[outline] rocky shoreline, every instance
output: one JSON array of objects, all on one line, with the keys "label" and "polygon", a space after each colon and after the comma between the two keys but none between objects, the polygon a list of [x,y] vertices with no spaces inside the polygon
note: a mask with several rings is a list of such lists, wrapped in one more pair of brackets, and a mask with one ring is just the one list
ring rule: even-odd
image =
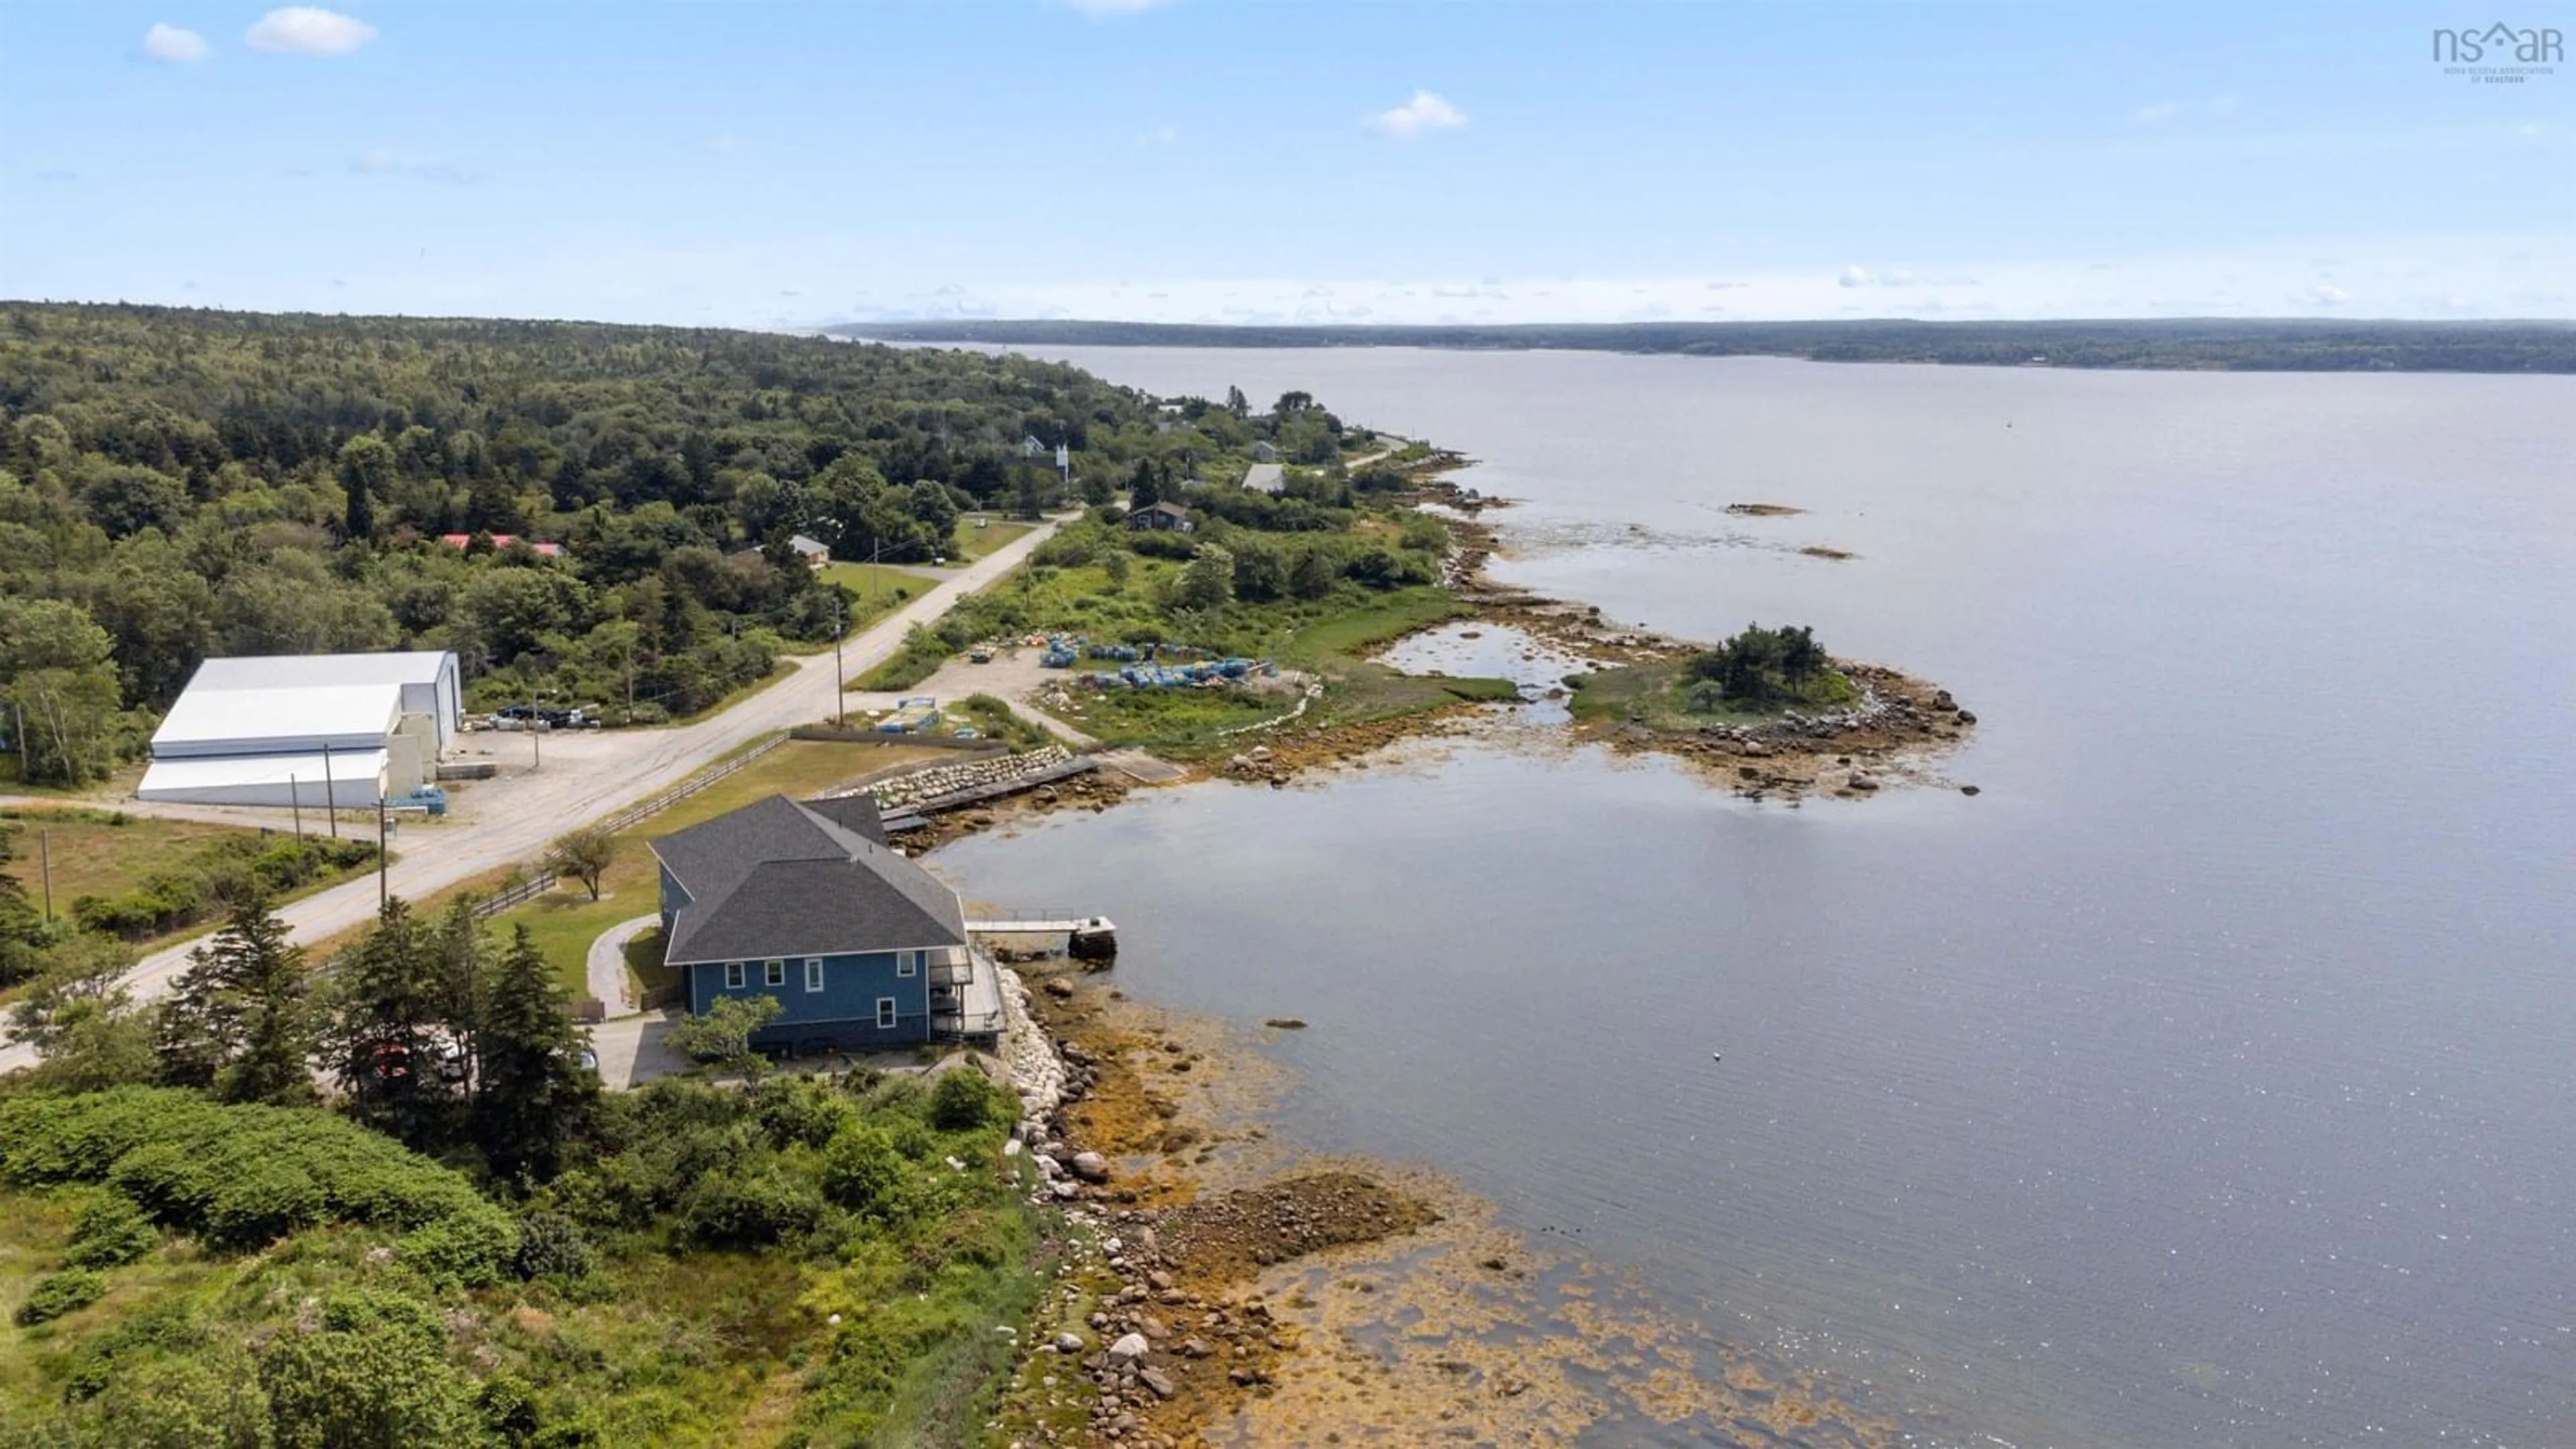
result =
[{"label": "rocky shoreline", "polygon": [[1024,1324],[1001,1326],[1019,1346],[1017,1361],[984,1427],[987,1442],[1016,1449],[1196,1449],[1221,1444],[1466,1442],[1570,1445],[1605,1422],[1665,1425],[1695,1442],[1881,1449],[1898,1441],[1894,1426],[1854,1409],[1826,1385],[1709,1339],[1701,1325],[1668,1316],[1639,1277],[1602,1268],[1498,1226],[1491,1206],[1421,1172],[1373,1162],[1315,1158],[1271,1142],[1267,1125],[1284,1095],[1266,1060],[1232,1029],[1131,1004],[1105,974],[1035,975],[1034,989],[1013,971],[1005,999],[1012,1021],[1001,1048],[1028,1111],[1004,1149],[1051,1228],[1040,1261],[1049,1286]]},{"label": "rocky shoreline", "polygon": [[1198,1139],[1170,1127],[1176,1108],[1150,1091],[1130,1055],[1160,1056],[1164,1073],[1186,1074],[1203,1059],[1130,1029],[1105,1028],[1097,1007],[1124,997],[1105,985],[1079,989],[1065,976],[1045,976],[1034,992],[1018,970],[1004,971],[1005,1032],[997,1048],[1024,1109],[1005,1146],[1005,1161],[1026,1159],[1031,1205],[1061,1215],[1064,1265],[992,1429],[1014,1446],[1113,1444],[1168,1449],[1199,1442],[1200,1431],[1272,1386],[1279,1361],[1298,1347],[1298,1336],[1249,1285],[1262,1270],[1315,1253],[1401,1234],[1438,1218],[1426,1205],[1363,1174],[1345,1170],[1297,1172],[1205,1197],[1177,1161]]}]

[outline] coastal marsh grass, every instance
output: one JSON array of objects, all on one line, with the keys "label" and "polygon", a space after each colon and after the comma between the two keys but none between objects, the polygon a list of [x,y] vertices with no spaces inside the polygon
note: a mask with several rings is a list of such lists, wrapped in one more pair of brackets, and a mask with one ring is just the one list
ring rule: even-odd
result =
[{"label": "coastal marsh grass", "polygon": [[1635,723],[1651,730],[1686,733],[1711,724],[1758,724],[1790,711],[1830,710],[1859,701],[1860,691],[1842,671],[1826,668],[1798,695],[1770,708],[1748,709],[1715,702],[1714,690],[1696,687],[1679,660],[1610,668],[1569,678],[1571,711],[1577,719]]}]

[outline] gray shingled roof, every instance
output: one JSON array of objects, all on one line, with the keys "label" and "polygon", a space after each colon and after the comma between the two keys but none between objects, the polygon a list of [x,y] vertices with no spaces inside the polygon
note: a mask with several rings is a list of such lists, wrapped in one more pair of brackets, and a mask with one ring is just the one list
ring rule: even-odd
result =
[{"label": "gray shingled roof", "polygon": [[654,853],[692,898],[677,916],[665,960],[678,964],[964,945],[967,939],[957,894],[909,860],[865,832],[869,812],[841,801],[806,804],[775,796],[651,842]]},{"label": "gray shingled roof", "polygon": [[883,817],[874,796],[864,793],[838,797],[812,799],[800,802],[805,808],[823,816],[831,822],[856,833],[879,845],[889,843]]}]

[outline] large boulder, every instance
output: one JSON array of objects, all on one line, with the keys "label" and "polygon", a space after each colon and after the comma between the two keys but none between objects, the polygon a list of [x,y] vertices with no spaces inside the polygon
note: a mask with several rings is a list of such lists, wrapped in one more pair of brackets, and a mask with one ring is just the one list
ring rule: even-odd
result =
[{"label": "large boulder", "polygon": [[1129,1332],[1114,1342],[1107,1351],[1112,1362],[1124,1365],[1137,1363],[1143,1360],[1149,1352],[1149,1343],[1141,1333]]},{"label": "large boulder", "polygon": [[1099,1153],[1086,1151],[1075,1154],[1070,1165],[1076,1175],[1086,1181],[1096,1183],[1106,1182],[1110,1176],[1110,1169],[1105,1159]]}]

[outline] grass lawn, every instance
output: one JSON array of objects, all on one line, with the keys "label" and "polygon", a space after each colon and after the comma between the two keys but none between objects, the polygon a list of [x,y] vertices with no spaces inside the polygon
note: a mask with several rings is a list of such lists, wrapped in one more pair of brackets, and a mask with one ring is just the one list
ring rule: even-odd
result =
[{"label": "grass lawn", "polygon": [[763,756],[759,761],[619,833],[616,859],[602,880],[602,898],[593,902],[581,884],[569,881],[550,894],[494,918],[493,927],[504,932],[524,923],[541,953],[574,995],[585,995],[588,945],[607,928],[658,908],[658,872],[647,842],[776,793],[802,798],[876,771],[929,758],[950,758],[950,752],[914,746],[791,740]]},{"label": "grass lawn", "polygon": [[959,518],[954,551],[949,555],[951,564],[968,563],[980,559],[1030,532],[1037,525],[1020,521],[1007,521],[991,516],[981,528],[977,526],[975,514],[968,514]]},{"label": "grass lawn", "polygon": [[935,586],[935,581],[889,567],[872,567],[865,563],[834,561],[819,572],[824,582],[842,584],[851,594],[850,635],[863,630],[912,599],[917,598]]}]

